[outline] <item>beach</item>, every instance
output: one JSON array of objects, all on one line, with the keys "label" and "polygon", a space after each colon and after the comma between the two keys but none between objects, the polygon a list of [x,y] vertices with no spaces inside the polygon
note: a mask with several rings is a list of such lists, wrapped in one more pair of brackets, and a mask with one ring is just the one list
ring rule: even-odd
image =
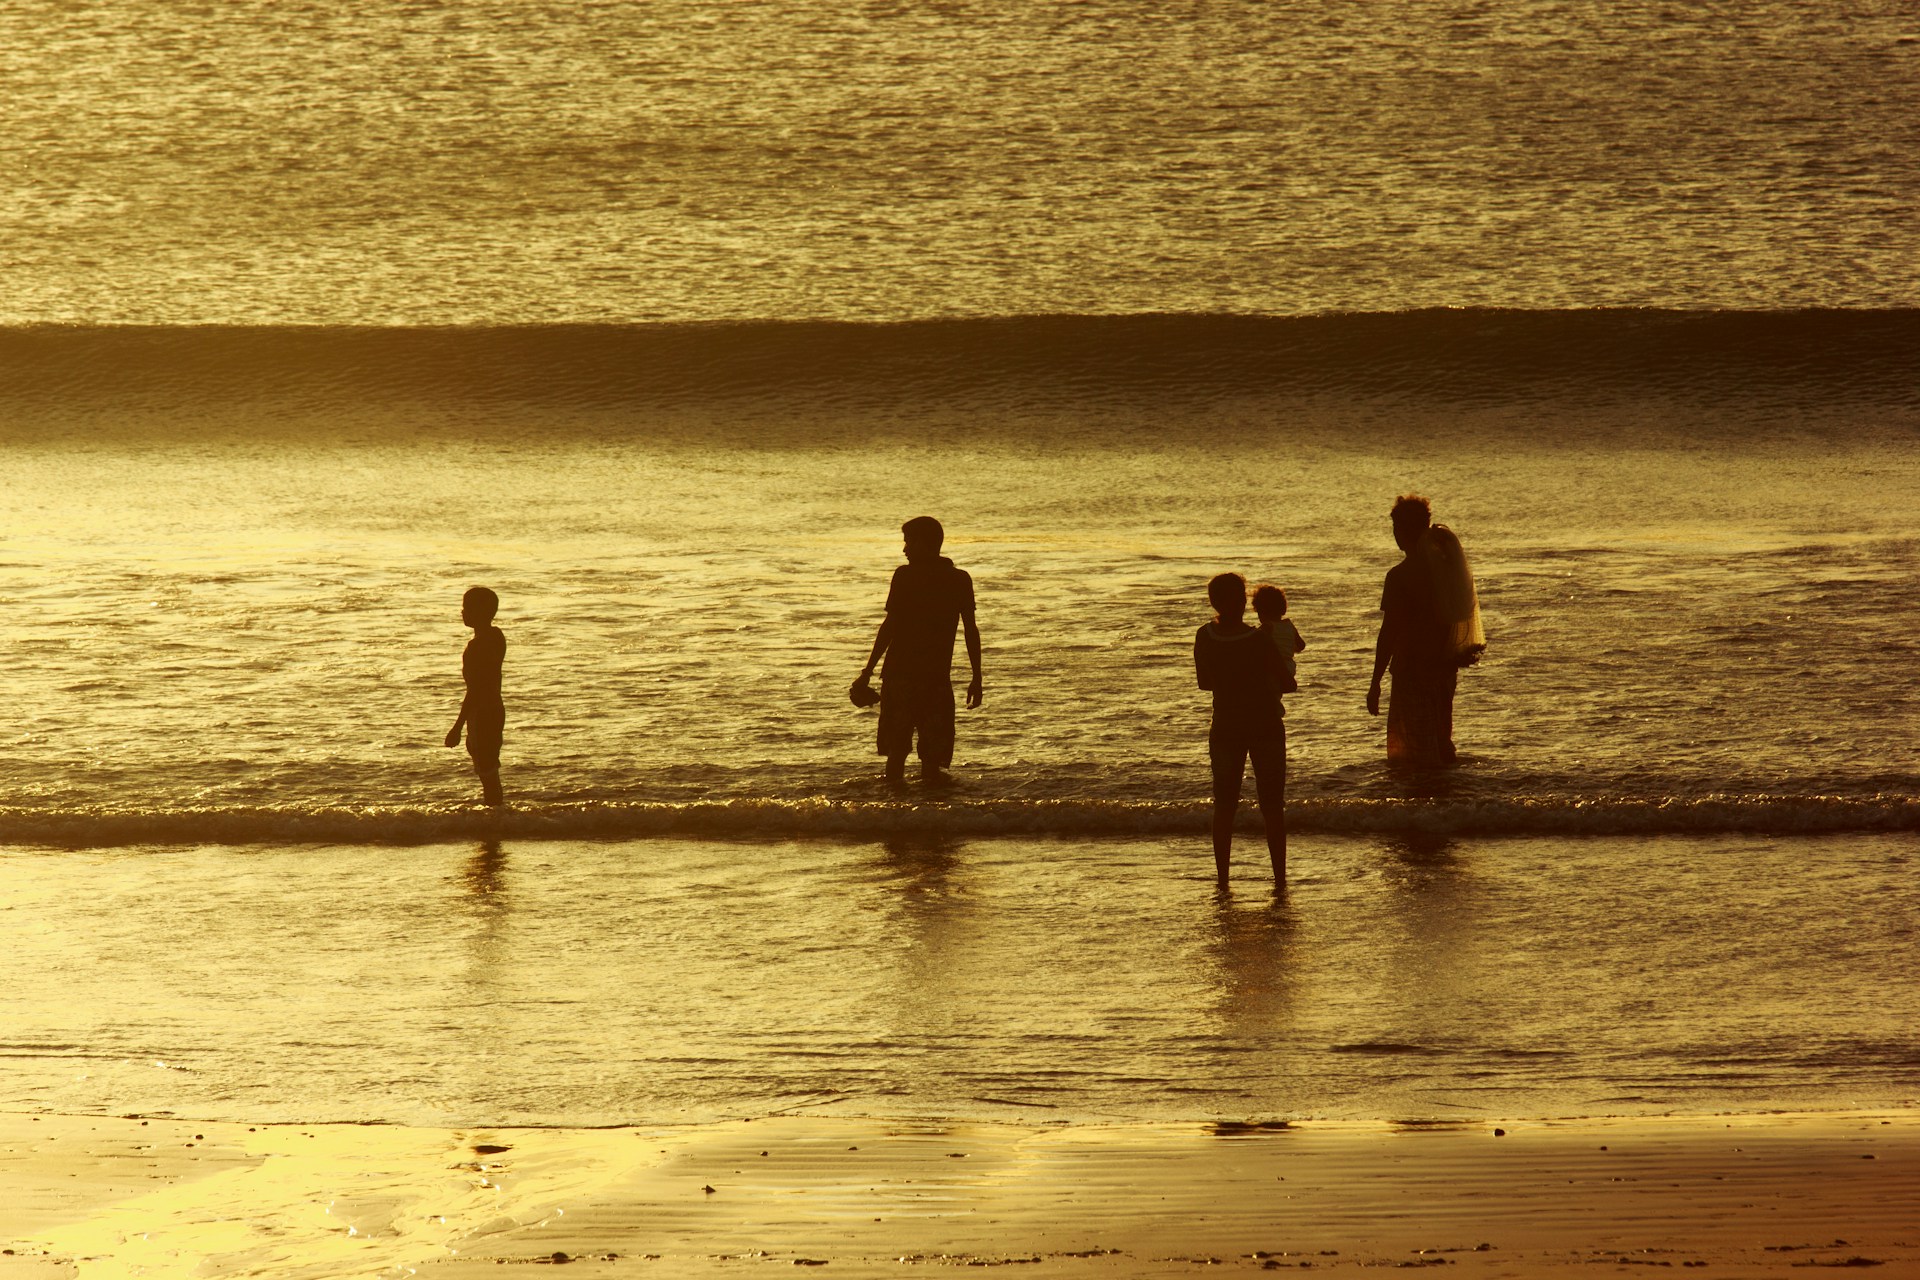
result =
[{"label": "beach", "polygon": [[[1309,2],[707,0],[224,0],[20,0],[0,8],[10,119],[0,152],[0,1277],[459,1277],[541,1264],[601,1275],[888,1274],[984,1267],[1063,1277],[1432,1267],[1523,1278],[1674,1268],[1745,1278],[1828,1268],[1920,1275],[1920,691],[1912,680],[1920,454],[1920,38],[1910,0],[1799,4]],[[848,700],[919,516],[973,585],[983,702],[960,710],[950,780],[886,784],[876,712]],[[1194,659],[1222,573],[1282,588],[1301,649],[1279,756],[1267,686],[1255,688],[1268,778],[1284,760],[1288,873],[1275,885],[1262,839],[1283,808],[1242,803],[1232,873],[1217,884],[1208,834],[1214,706]],[[1446,628],[1478,614],[1488,645],[1455,696],[1367,703],[1410,610],[1383,614],[1386,575],[1439,538],[1390,527],[1401,498],[1447,528]],[[501,807],[447,729],[492,700],[500,644]],[[1386,722],[1413,704],[1427,762],[1388,761]],[[498,629],[466,664],[462,601],[478,586]]]},{"label": "beach", "polygon": [[0,1160],[0,1276],[465,1276],[507,1264],[566,1265],[584,1274],[718,1275],[795,1264],[855,1275],[1003,1265],[1042,1275],[1184,1275],[1207,1269],[1436,1267],[1518,1278],[1660,1264],[1749,1277],[1841,1265],[1920,1275],[1920,1129],[1907,1048],[1910,835],[1463,838],[1440,844],[1314,835],[1296,844],[1296,884],[1278,901],[1252,864],[1219,896],[1197,839],[980,839],[947,843],[705,840],[8,851],[15,947],[2,1011],[10,1029]]},{"label": "beach", "polygon": [[584,1130],[215,1124],[84,1116],[0,1116],[0,1276],[481,1276],[504,1264],[562,1264],[578,1275],[733,1275],[801,1265],[859,1277],[1014,1265],[1026,1276],[1162,1276],[1279,1269],[1352,1272],[1432,1266],[1488,1277],[1610,1274],[1654,1265],[1722,1276],[1795,1275],[1808,1268],[1870,1268],[1885,1276],[1920,1275],[1920,1123],[1907,1111],[1437,1124],[1050,1125],[775,1116],[691,1126]]}]

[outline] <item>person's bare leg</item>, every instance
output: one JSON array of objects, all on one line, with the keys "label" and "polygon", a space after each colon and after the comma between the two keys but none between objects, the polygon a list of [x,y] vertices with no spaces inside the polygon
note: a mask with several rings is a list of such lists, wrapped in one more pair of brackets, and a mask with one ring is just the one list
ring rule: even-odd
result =
[{"label": "person's bare leg", "polygon": [[903,785],[905,781],[905,766],[906,756],[904,752],[897,755],[888,755],[886,759],[885,780],[890,785]]},{"label": "person's bare leg", "polygon": [[1270,859],[1276,890],[1284,891],[1286,877],[1287,843],[1285,823],[1284,802],[1269,806],[1263,797],[1261,807]]},{"label": "person's bare leg", "polygon": [[1217,879],[1223,886],[1229,878],[1233,829],[1237,811],[1237,801],[1222,802],[1217,798],[1213,810],[1212,837]]},{"label": "person's bare leg", "polygon": [[1285,783],[1284,774],[1275,780],[1257,776],[1257,789],[1267,845],[1276,888],[1284,889],[1286,875],[1287,847],[1285,808]]},{"label": "person's bare leg", "polygon": [[919,726],[918,745],[920,760],[920,779],[923,785],[942,785],[951,781],[946,769],[953,758],[955,744],[954,721],[954,702],[950,685],[942,682],[927,689],[924,716]]},{"label": "person's bare leg", "polygon": [[1218,883],[1224,887],[1229,880],[1232,838],[1245,766],[1244,754],[1236,763],[1230,755],[1217,754],[1223,749],[1210,744],[1210,764],[1213,771],[1213,796],[1212,837]]},{"label": "person's bare leg", "polygon": [[498,770],[475,769],[482,785],[484,802],[491,807],[504,807],[505,803],[503,791]]},{"label": "person's bare leg", "polygon": [[1253,759],[1258,800],[1261,811],[1276,889],[1284,892],[1286,872],[1287,848],[1285,808],[1286,773],[1284,744],[1256,753]]}]

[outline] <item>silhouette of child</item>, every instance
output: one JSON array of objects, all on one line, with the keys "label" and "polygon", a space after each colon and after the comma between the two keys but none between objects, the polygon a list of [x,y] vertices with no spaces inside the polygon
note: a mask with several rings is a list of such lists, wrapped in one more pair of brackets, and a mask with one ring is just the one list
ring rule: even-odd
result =
[{"label": "silhouette of child", "polygon": [[499,772],[504,723],[502,692],[502,670],[506,646],[505,634],[492,624],[499,605],[497,594],[488,588],[475,586],[463,593],[461,619],[475,633],[463,650],[462,667],[466,691],[457,721],[444,739],[448,749],[460,744],[464,727],[467,747],[475,772],[481,781],[485,803],[494,807],[505,807]]},{"label": "silhouette of child", "polygon": [[1276,689],[1276,695],[1298,691],[1295,654],[1305,649],[1306,644],[1295,626],[1287,617],[1288,604],[1283,589],[1271,584],[1262,584],[1253,590],[1251,602],[1260,623],[1257,629],[1276,649],[1280,656],[1283,675]]}]

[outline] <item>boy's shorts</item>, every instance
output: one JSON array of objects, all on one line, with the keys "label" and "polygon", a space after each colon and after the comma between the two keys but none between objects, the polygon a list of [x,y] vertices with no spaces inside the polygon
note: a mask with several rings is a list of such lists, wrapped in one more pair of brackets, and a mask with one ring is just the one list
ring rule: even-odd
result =
[{"label": "boy's shorts", "polygon": [[492,709],[478,713],[469,712],[465,734],[465,745],[476,769],[498,771],[504,731],[504,708]]},{"label": "boy's shorts", "polygon": [[890,757],[904,757],[917,738],[917,756],[924,764],[945,768],[951,764],[955,742],[955,698],[950,677],[883,676],[877,739],[878,754]]}]

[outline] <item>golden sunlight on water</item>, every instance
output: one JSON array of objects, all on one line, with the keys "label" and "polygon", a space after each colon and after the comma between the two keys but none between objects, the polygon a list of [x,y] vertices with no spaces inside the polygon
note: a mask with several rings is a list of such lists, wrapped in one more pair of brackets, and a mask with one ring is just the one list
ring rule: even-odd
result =
[{"label": "golden sunlight on water", "polygon": [[0,67],[9,86],[3,321],[489,323],[1164,311],[1290,313],[1467,305],[1756,307],[1911,305],[1918,276],[1920,47],[1910,6],[1883,0],[1837,9],[1785,2],[1681,8],[1654,2],[1449,6],[1402,0],[1351,11],[1299,2],[1157,6],[981,0],[939,6],[668,0],[643,5],[492,0],[452,6],[247,0],[211,7],[23,0],[0,11]]},{"label": "golden sunlight on water", "polygon": [[389,848],[322,846],[4,852],[16,956],[0,1004],[10,1055],[0,1107],[278,1121],[387,1121],[423,1125],[676,1123],[779,1112],[1020,1119],[1580,1115],[1900,1103],[1907,1095],[1915,990],[1904,978],[1907,939],[1920,915],[1908,835],[1885,836],[1454,840],[1331,838],[1302,842],[1291,898],[1277,903],[1255,883],[1217,899],[1197,840],[555,841]]},{"label": "golden sunlight on water", "polygon": [[[1037,1275],[1183,1274],[1215,1265],[1448,1265],[1490,1278],[1652,1262],[1764,1273],[1912,1263],[1913,1090],[1920,788],[1911,496],[1920,486],[1920,29],[1911,3],[1371,2],[892,0],[16,1],[0,7],[0,655],[0,1275],[464,1275],[510,1262],[668,1275],[734,1274],[751,1260],[893,1276],[907,1264],[1030,1266]],[[933,512],[979,601],[985,703],[962,711],[952,779],[883,783],[874,710],[852,705],[908,517]],[[1263,721],[1264,835],[1292,839],[1277,893],[1245,806],[1238,864],[1213,874],[1204,584],[1225,568],[1284,585],[1303,649],[1280,740],[1273,684],[1242,682]],[[1388,504],[1420,490],[1465,550],[1446,557],[1440,634],[1478,614],[1491,645],[1449,704],[1396,663],[1384,718],[1368,705],[1409,610]],[[1443,739],[1458,741],[1455,768],[1389,766],[1389,743]],[[938,708],[937,678],[880,685]]]},{"label": "golden sunlight on water", "polygon": [[[767,802],[759,816],[791,831],[831,828],[838,803],[878,802],[871,713],[844,697],[881,614],[903,512],[943,512],[954,557],[977,578],[989,701],[963,718],[959,757],[983,822],[1171,831],[1193,821],[1207,712],[1188,653],[1207,578],[1226,565],[1284,584],[1308,649],[1288,715],[1300,820],[1350,830],[1401,790],[1378,772],[1380,722],[1362,711],[1383,573],[1396,561],[1381,495],[1425,483],[1474,556],[1494,649],[1462,685],[1459,740],[1478,763],[1456,785],[1451,818],[1485,829],[1621,829],[1608,803],[1657,807],[1745,795],[1731,820],[1824,823],[1821,796],[1897,825],[1913,715],[1900,606],[1916,550],[1897,511],[1914,467],[1897,418],[1838,447],[1811,446],[1732,399],[1684,428],[1635,429],[1614,409],[1562,404],[1560,421],[1594,433],[1580,462],[1494,413],[1456,413],[1436,441],[1423,405],[1359,415],[1278,402],[1229,421],[1204,408],[1057,409],[1043,427],[977,421],[949,444],[863,441],[838,410],[795,398],[770,438],[720,425],[722,442],[634,437],[615,412],[582,437],[531,407],[477,439],[438,428],[354,444],[240,437],[84,439],[16,447],[0,511],[13,741],[0,763],[12,839],[263,838],[306,816],[364,811],[367,837],[423,835],[471,791],[459,757],[439,744],[461,693],[459,597],[475,581],[498,589],[506,634],[507,784],[518,806]],[[1221,441],[1271,465],[1220,468]]]}]

